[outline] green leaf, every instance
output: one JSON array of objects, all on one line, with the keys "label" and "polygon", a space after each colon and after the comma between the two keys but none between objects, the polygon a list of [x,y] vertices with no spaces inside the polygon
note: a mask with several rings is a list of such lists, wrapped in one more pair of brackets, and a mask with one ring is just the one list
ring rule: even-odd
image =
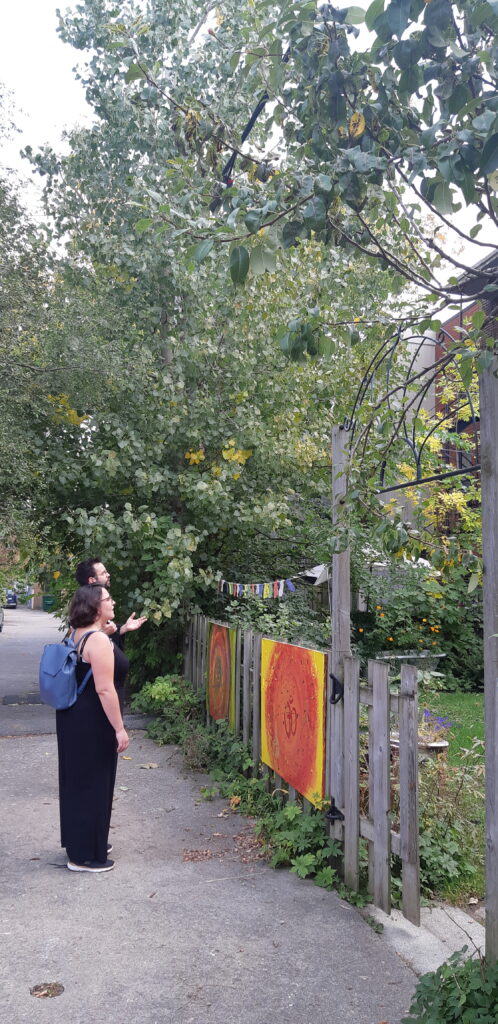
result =
[{"label": "green leaf", "polygon": [[361,8],[357,7],[351,7],[347,9],[345,18],[343,23],[350,25],[362,24],[365,20],[365,10]]},{"label": "green leaf", "polygon": [[282,235],[282,239],[284,250],[297,244],[297,238],[303,233],[304,225],[299,221],[287,221],[283,228]]},{"label": "green leaf", "polygon": [[477,573],[473,573],[469,580],[468,589],[468,593],[472,593],[477,588],[479,581],[479,576]]},{"label": "green leaf", "polygon": [[417,40],[406,39],[399,42],[393,47],[393,55],[396,63],[401,70],[405,70],[418,62],[420,55],[420,47]]},{"label": "green leaf", "polygon": [[458,114],[461,110],[472,97],[469,89],[464,84],[460,83],[456,87],[449,98],[448,105],[449,112],[453,114]]},{"label": "green leaf", "polygon": [[483,174],[489,174],[498,168],[498,133],[494,133],[486,142],[482,152],[480,169]]},{"label": "green leaf", "polygon": [[192,257],[195,261],[199,263],[203,261],[207,256],[210,252],[213,247],[214,243],[213,239],[205,239],[199,243],[195,246],[192,252]]},{"label": "green leaf", "polygon": [[448,214],[453,211],[453,203],[452,192],[449,186],[445,181],[436,186],[432,201],[439,213]]},{"label": "green leaf", "polygon": [[136,64],[132,63],[129,67],[126,73],[125,78],[125,83],[130,83],[138,79],[145,79],[146,76],[143,70]]},{"label": "green leaf", "polygon": [[248,250],[243,246],[237,246],[232,249],[230,256],[230,275],[234,284],[239,284],[243,283],[248,273],[250,262]]},{"label": "green leaf", "polygon": [[372,32],[374,24],[377,19],[384,11],[384,0],[373,0],[373,3],[368,8],[365,14],[365,22],[368,29]]},{"label": "green leaf", "polygon": [[143,218],[136,222],[134,226],[135,231],[139,236],[145,232],[153,225],[154,221],[152,218]]},{"label": "green leaf", "polygon": [[312,230],[319,230],[324,226],[326,217],[326,208],[324,200],[321,196],[315,196],[304,206],[302,213],[305,224]]},{"label": "green leaf", "polygon": [[400,38],[407,27],[409,22],[409,16],[410,0],[392,0],[386,11],[387,22],[393,34]]},{"label": "green leaf", "polygon": [[423,82],[423,75],[421,69],[416,65],[415,65],[403,71],[400,77],[399,86],[400,92],[410,95],[414,93],[419,89]]},{"label": "green leaf", "polygon": [[[458,183],[462,191],[466,204],[469,205],[473,202],[476,196],[476,191],[473,174],[465,173]],[[471,237],[475,237],[472,234],[473,228],[470,232]]]},{"label": "green leaf", "polygon": [[260,229],[261,225],[263,219],[261,210],[249,210],[244,219],[244,222],[247,228],[250,233],[256,233]]},{"label": "green leaf", "polygon": [[315,186],[321,191],[327,193],[331,192],[333,188],[333,184],[331,179],[329,175],[322,173],[317,175],[315,182]]},{"label": "green leaf", "polygon": [[424,21],[427,26],[436,28],[445,31],[452,22],[452,10],[450,0],[432,0],[425,5],[424,16]]},{"label": "green leaf", "polygon": [[258,276],[262,275],[267,270],[266,266],[263,246],[259,245],[251,249],[250,256],[250,265],[253,273]]},{"label": "green leaf", "polygon": [[486,321],[487,315],[484,310],[476,310],[472,315],[472,326],[479,330],[481,329],[485,321]]}]

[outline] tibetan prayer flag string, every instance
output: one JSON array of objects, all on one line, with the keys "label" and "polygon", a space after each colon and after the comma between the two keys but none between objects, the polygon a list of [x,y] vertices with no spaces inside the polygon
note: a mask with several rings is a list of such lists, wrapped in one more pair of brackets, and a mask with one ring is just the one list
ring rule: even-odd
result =
[{"label": "tibetan prayer flag string", "polygon": [[307,577],[308,583],[313,575],[317,577],[316,582],[324,582],[323,571],[328,568],[324,564],[286,579],[280,579],[263,583],[240,583],[219,579],[216,584],[219,593],[224,593],[236,597],[240,597],[252,594],[265,598],[279,598],[284,596],[286,586],[290,592],[296,592],[296,587],[293,581],[303,577]]}]

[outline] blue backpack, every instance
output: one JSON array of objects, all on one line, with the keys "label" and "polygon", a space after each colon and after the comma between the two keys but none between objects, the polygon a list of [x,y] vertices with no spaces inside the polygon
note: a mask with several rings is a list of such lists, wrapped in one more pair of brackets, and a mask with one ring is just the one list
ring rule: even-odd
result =
[{"label": "blue backpack", "polygon": [[59,643],[45,644],[39,667],[39,682],[40,696],[42,701],[57,710],[63,710],[71,707],[83,691],[92,672],[90,667],[81,684],[77,686],[76,671],[80,644],[92,633],[99,630],[90,630],[84,634],[75,645],[74,640],[74,633]]}]

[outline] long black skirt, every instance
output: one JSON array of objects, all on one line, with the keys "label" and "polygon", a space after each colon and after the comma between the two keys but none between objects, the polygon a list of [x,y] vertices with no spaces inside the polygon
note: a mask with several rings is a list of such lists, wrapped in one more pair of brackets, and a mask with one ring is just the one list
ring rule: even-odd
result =
[{"label": "long black skirt", "polygon": [[107,847],[117,763],[116,737],[115,732],[104,711],[94,685],[92,676],[85,689],[71,708],[56,713],[59,767],[59,784],[61,839],[61,846],[65,847],[70,860],[79,864],[88,861],[106,862],[107,856]]}]

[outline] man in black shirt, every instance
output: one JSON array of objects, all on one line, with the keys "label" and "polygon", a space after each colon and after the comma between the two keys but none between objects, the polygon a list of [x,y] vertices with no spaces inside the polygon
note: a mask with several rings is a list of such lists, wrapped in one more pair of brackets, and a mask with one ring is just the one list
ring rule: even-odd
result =
[{"label": "man in black shirt", "polygon": [[[77,582],[81,586],[96,584],[109,588],[110,584],[110,575],[99,555],[79,563],[75,573]],[[126,632],[135,631],[147,620],[145,616],[136,618],[134,611],[121,626],[109,620],[105,631],[119,648],[123,650],[123,639]]]}]

